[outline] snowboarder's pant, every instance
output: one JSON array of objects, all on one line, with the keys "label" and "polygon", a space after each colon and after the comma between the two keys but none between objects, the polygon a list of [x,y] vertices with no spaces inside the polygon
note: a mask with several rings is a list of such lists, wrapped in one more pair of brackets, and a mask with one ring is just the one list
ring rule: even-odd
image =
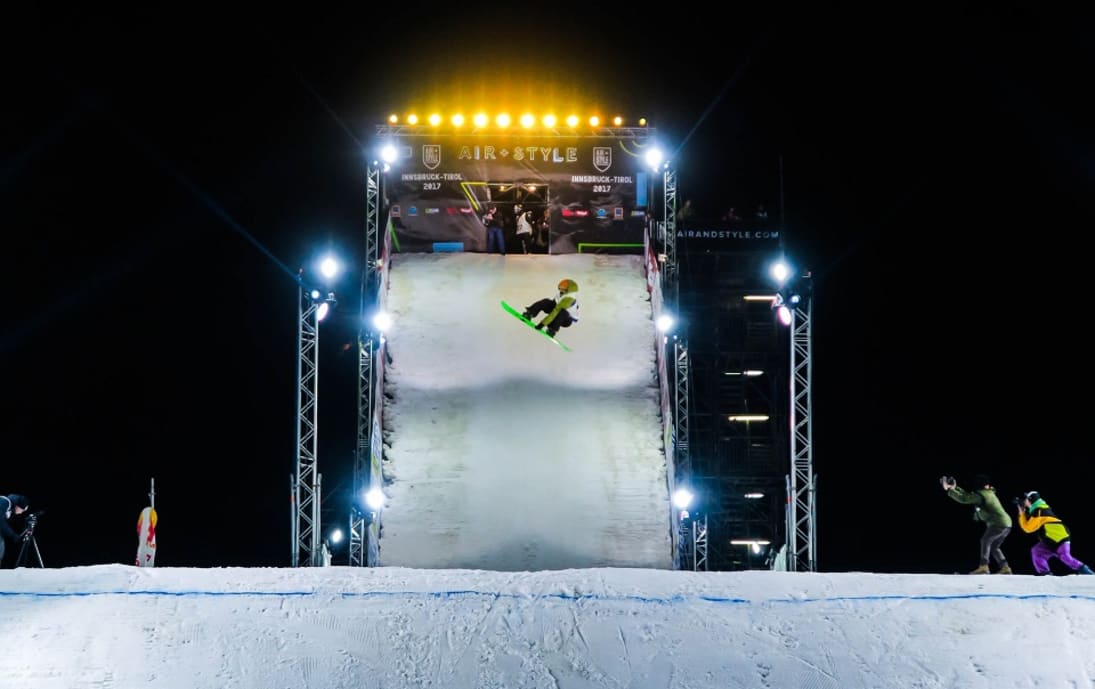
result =
[{"label": "snowboarder's pant", "polygon": [[[550,298],[544,298],[534,303],[526,308],[525,312],[531,319],[541,313],[549,314],[556,306],[556,302]],[[553,334],[561,328],[568,327],[574,323],[574,320],[566,309],[560,311],[547,327],[549,334]]]},{"label": "snowboarder's pant", "polygon": [[496,246],[498,253],[505,255],[505,245],[502,228],[492,227],[488,227],[487,232],[487,252],[491,253]]},{"label": "snowboarder's pant", "polygon": [[995,563],[999,566],[1004,566],[1007,562],[1006,557],[1003,553],[1000,547],[1007,536],[1010,532],[1010,527],[1001,527],[988,525],[983,534],[980,543],[980,565],[989,565],[990,554]]},{"label": "snowboarder's pant", "polygon": [[1055,551],[1040,541],[1031,549],[1032,561],[1037,574],[1050,574],[1049,560],[1055,556],[1064,564],[1074,571],[1080,569],[1085,565],[1070,554],[1070,542],[1066,541],[1060,544]]},{"label": "snowboarder's pant", "polygon": [[5,541],[4,537],[0,534],[0,564],[2,564],[3,557],[5,552]]}]

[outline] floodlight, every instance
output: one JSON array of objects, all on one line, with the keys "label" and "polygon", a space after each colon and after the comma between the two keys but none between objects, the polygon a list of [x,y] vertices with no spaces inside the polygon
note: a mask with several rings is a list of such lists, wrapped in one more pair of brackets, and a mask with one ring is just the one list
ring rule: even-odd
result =
[{"label": "floodlight", "polygon": [[616,116],[613,120],[613,124],[618,127],[623,125],[623,118],[620,116]]},{"label": "floodlight", "polygon": [[669,332],[675,324],[675,319],[668,314],[662,314],[657,319],[656,326],[659,331],[665,333]]},{"label": "floodlight", "polygon": [[591,127],[595,127],[599,126],[600,122],[599,117],[594,115],[589,118],[589,124]]},{"label": "floodlight", "polygon": [[381,150],[381,159],[386,163],[390,164],[395,162],[398,156],[398,149],[392,144],[385,144]]},{"label": "floodlight", "polygon": [[439,125],[442,120],[441,115],[437,113],[434,113],[429,116],[428,120],[430,125],[435,127]]},{"label": "floodlight", "polygon": [[531,128],[535,123],[535,116],[530,113],[526,113],[521,116],[519,121],[522,127],[527,128]]},{"label": "floodlight", "polygon": [[418,118],[416,114],[411,114],[407,116],[407,123],[411,125],[416,125],[418,122]]},{"label": "floodlight", "polygon": [[374,510],[378,510],[383,507],[385,497],[383,491],[379,488],[373,488],[365,493],[365,501],[367,506]]},{"label": "floodlight", "polygon": [[654,147],[646,152],[645,157],[647,165],[653,170],[657,170],[664,160],[664,154],[659,148]]},{"label": "floodlight", "polygon": [[743,495],[747,499],[760,499],[764,497],[764,493],[760,492],[750,492]]},{"label": "floodlight", "polygon": [[375,314],[372,319],[372,323],[378,332],[384,333],[388,331],[392,324],[392,320],[390,314],[382,311]]},{"label": "floodlight", "polygon": [[786,326],[790,326],[792,322],[792,313],[790,308],[784,303],[781,302],[774,305],[780,322]]},{"label": "floodlight", "polygon": [[394,114],[391,114],[388,119],[389,119],[389,123],[394,125],[398,123],[398,115]]},{"label": "floodlight", "polygon": [[495,122],[498,127],[503,128],[508,127],[511,123],[511,116],[507,113],[500,113],[495,117]]},{"label": "floodlight", "polygon": [[769,271],[770,275],[775,279],[780,286],[782,286],[790,276],[791,272],[790,266],[784,260],[777,260],[771,264]]},{"label": "floodlight", "polygon": [[343,533],[340,529],[336,528],[331,532],[329,536],[329,540],[332,544],[336,544],[341,542],[343,538]]},{"label": "floodlight", "polygon": [[729,415],[728,420],[732,422],[761,422],[769,420],[769,415],[763,414],[738,414],[734,415]]},{"label": "floodlight", "polygon": [[687,509],[695,496],[686,488],[679,488],[672,494],[672,501],[675,507],[681,510]]},{"label": "floodlight", "polygon": [[320,273],[328,280],[330,280],[337,276],[341,270],[341,267],[337,259],[331,256],[327,256],[320,261]]},{"label": "floodlight", "polygon": [[643,117],[638,119],[638,125],[641,127],[645,127],[647,124],[647,118]]},{"label": "floodlight", "polygon": [[574,128],[579,124],[579,117],[575,115],[571,115],[566,118],[566,122],[569,127]]},{"label": "floodlight", "polygon": [[451,116],[451,122],[454,127],[459,127],[463,125],[465,121],[464,115],[458,113]]},{"label": "floodlight", "polygon": [[322,321],[329,313],[331,308],[337,304],[337,301],[334,292],[328,292],[327,296],[320,301],[321,297],[321,293],[317,290],[312,290],[311,295],[313,302],[317,303],[317,311],[316,316],[317,322]]},{"label": "floodlight", "polygon": [[487,115],[484,113],[478,113],[473,116],[473,124],[477,127],[485,127],[488,123],[489,120]]},{"label": "floodlight", "polygon": [[555,127],[557,122],[556,115],[552,114],[543,115],[542,122],[545,127]]},{"label": "floodlight", "polygon": [[756,546],[765,546],[770,545],[770,541],[766,539],[731,539],[731,545]]}]

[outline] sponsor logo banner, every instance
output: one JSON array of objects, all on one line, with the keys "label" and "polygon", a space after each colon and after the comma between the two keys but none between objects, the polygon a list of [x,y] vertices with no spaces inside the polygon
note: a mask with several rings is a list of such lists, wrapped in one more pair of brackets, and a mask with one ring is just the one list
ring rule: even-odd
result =
[{"label": "sponsor logo banner", "polygon": [[517,214],[530,211],[547,226],[551,253],[595,251],[600,247],[625,247],[642,245],[646,208],[637,201],[648,199],[648,179],[641,154],[644,140],[619,141],[611,137],[549,137],[516,133],[509,135],[450,135],[397,137],[392,143],[404,153],[386,174],[386,196],[392,205],[395,232],[403,251],[428,251],[437,242],[459,242],[469,251],[486,250],[486,237],[481,218],[490,202],[498,205],[507,243],[514,241]]}]

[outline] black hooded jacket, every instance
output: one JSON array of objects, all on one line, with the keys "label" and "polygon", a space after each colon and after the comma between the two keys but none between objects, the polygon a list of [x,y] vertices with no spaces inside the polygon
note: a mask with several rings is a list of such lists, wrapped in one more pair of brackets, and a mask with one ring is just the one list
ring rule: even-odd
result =
[{"label": "black hooded jacket", "polygon": [[17,540],[20,536],[11,527],[8,521],[14,514],[14,507],[19,506],[25,509],[30,505],[26,497],[18,494],[13,494],[8,496],[0,496],[0,533],[4,539]]}]

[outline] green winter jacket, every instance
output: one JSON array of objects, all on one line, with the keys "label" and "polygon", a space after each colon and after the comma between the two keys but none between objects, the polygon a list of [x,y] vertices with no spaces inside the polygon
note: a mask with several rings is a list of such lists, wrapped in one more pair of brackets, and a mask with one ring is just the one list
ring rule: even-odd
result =
[{"label": "green winter jacket", "polygon": [[1012,519],[998,499],[993,488],[983,488],[968,492],[957,486],[947,491],[948,496],[959,503],[974,505],[975,509],[974,517],[975,521],[981,521],[991,526],[1011,528],[1012,524]]},{"label": "green winter jacket", "polygon": [[[569,309],[576,308],[577,302],[577,289],[572,292],[560,296],[554,308],[541,322],[542,326],[547,326],[551,324],[561,311]],[[571,313],[572,319],[577,320],[574,313]]]}]

